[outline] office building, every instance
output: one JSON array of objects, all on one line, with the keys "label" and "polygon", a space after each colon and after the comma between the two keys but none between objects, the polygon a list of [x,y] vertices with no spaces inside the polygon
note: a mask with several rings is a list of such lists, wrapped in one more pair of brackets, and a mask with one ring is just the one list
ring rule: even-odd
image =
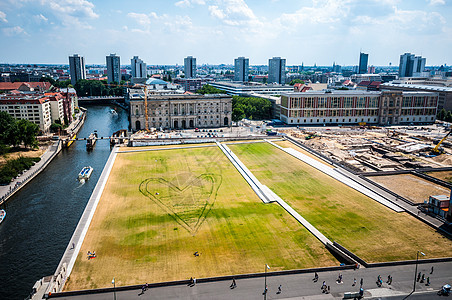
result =
[{"label": "office building", "polygon": [[368,58],[368,54],[360,52],[359,64],[358,71],[359,74],[363,74],[367,73]]},{"label": "office building", "polygon": [[231,82],[213,82],[208,84],[225,92],[230,95],[245,96],[252,96],[253,94],[270,95],[279,95],[285,92],[293,91],[293,87],[288,85],[272,84],[265,84],[254,82],[241,83]]},{"label": "office building", "polygon": [[186,92],[195,92],[200,89],[205,85],[214,82],[214,79],[210,78],[175,78],[173,82],[174,84],[178,84],[182,86]]},{"label": "office building", "polygon": [[77,55],[79,54],[74,54],[73,56],[69,56],[70,75],[71,79],[71,83],[74,87],[76,83],[76,82],[81,79],[86,79],[86,75],[85,62],[84,57]]},{"label": "office building", "polygon": [[416,123],[434,123],[437,111],[438,93],[426,92],[382,91],[383,92],[350,90],[346,91],[332,90],[334,91],[310,91],[299,93],[294,92],[282,94],[281,101],[280,120],[290,125],[309,125],[331,124],[335,125],[340,124],[356,124],[361,123],[387,125],[407,124]]},{"label": "office building", "polygon": [[271,83],[285,84],[286,79],[285,68],[286,63],[286,59],[282,59],[279,57],[274,57],[271,59],[269,59],[268,78],[268,82]]},{"label": "office building", "polygon": [[132,78],[147,78],[147,68],[146,63],[143,62],[138,56],[134,56],[131,60],[131,74]]},{"label": "office building", "polygon": [[106,56],[107,74],[107,83],[111,83],[115,82],[119,84],[121,80],[121,78],[120,57],[115,54],[110,54],[110,56]]},{"label": "office building", "polygon": [[184,59],[184,68],[185,78],[192,78],[196,77],[196,58],[191,57],[193,56],[189,56],[185,58]]},{"label": "office building", "polygon": [[234,60],[234,81],[242,82],[246,82],[248,81],[249,71],[249,59],[244,57],[239,57]]},{"label": "office building", "polygon": [[380,85],[380,90],[406,91],[411,91],[434,92],[439,94],[438,102],[438,110],[444,109],[447,110],[452,110],[452,87],[436,86],[432,85],[420,84],[413,84],[389,82],[390,83],[384,83]]},{"label": "office building", "polygon": [[[189,94],[167,94],[163,95],[149,95],[147,98],[148,108],[148,121],[149,126],[154,128],[171,129],[200,128],[210,128],[231,126],[232,110],[232,97],[224,94],[207,95]],[[132,130],[136,131],[144,129],[145,125],[145,119],[144,98],[143,94],[134,94],[130,96],[130,117]]]},{"label": "office building", "polygon": [[426,58],[422,58],[421,56],[416,56],[410,53],[406,53],[400,56],[399,71],[399,77],[417,77],[422,76],[424,71],[426,62]]}]

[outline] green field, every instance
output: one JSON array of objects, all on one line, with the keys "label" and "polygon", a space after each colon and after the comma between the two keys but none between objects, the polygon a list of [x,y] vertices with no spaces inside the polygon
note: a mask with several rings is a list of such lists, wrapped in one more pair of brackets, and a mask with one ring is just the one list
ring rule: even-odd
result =
[{"label": "green field", "polygon": [[396,213],[364,195],[354,190],[271,145],[267,143],[251,144],[229,145],[230,148],[262,183],[270,188],[288,203],[306,219],[332,241],[336,241],[368,262],[378,262],[414,259],[416,255],[416,250],[420,250],[427,254],[427,258],[452,256],[452,241],[438,233],[434,229],[405,213]]},{"label": "green field", "polygon": [[[281,270],[338,265],[339,264],[320,242],[277,204],[263,204],[218,147],[179,149],[130,153],[118,153],[116,160],[70,277],[64,290],[110,287],[113,276],[118,286],[213,276],[258,272],[263,272],[265,264],[269,264],[273,270]],[[93,259],[88,259],[86,251],[95,251],[98,256]],[[192,254],[197,251],[201,254],[197,258]]]}]

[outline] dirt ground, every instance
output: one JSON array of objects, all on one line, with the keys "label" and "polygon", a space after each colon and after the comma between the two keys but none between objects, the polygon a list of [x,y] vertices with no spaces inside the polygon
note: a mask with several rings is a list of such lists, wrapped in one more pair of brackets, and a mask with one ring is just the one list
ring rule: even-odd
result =
[{"label": "dirt ground", "polygon": [[291,148],[296,150],[318,161],[326,165],[331,166],[328,162],[323,160],[312,154],[306,151],[292,143],[288,141],[280,141],[274,143],[284,148]]},{"label": "dirt ground", "polygon": [[444,171],[440,172],[432,172],[426,174],[433,177],[434,177],[447,182],[452,183],[452,171]]},{"label": "dirt ground", "polygon": [[441,186],[411,174],[402,174],[400,175],[377,176],[369,177],[368,178],[389,189],[402,196],[416,203],[422,203],[427,200],[430,195],[441,195],[443,194],[448,195],[450,192],[450,190]]},{"label": "dirt ground", "polygon": [[39,148],[35,150],[31,150],[23,148],[19,149],[21,150],[5,154],[0,156],[0,167],[4,165],[8,159],[9,160],[16,159],[21,156],[24,157],[41,157],[50,145],[49,143],[39,143]]}]

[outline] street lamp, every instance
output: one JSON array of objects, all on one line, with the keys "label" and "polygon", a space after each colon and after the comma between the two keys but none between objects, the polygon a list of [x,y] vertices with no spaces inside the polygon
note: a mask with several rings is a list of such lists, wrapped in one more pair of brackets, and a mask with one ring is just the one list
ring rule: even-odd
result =
[{"label": "street lamp", "polygon": [[424,255],[426,254],[418,250],[416,256],[416,262],[415,267],[414,280],[413,289],[410,294],[409,294],[403,299],[406,299],[414,293],[416,288],[416,283],[417,271],[419,255],[420,253],[422,256],[426,256]]},{"label": "street lamp", "polygon": [[116,300],[116,296],[115,283],[115,278],[113,278],[112,283],[114,286],[114,300]]},{"label": "street lamp", "polygon": [[267,287],[266,279],[267,269],[271,269],[270,268],[267,263],[265,266],[264,286],[264,300],[266,300],[267,292],[268,292]]}]

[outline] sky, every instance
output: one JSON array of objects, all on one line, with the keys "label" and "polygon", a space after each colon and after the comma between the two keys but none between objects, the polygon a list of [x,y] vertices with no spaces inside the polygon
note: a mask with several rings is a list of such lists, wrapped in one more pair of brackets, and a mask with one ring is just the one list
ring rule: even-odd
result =
[{"label": "sky", "polygon": [[369,53],[369,65],[381,66],[398,65],[401,54],[408,52],[425,57],[428,65],[452,64],[452,0],[126,0],[0,0],[0,63],[27,63],[68,64],[68,56],[76,53],[85,56],[85,64],[105,64],[105,56],[115,53],[121,57],[121,65],[130,64],[130,59],[136,54],[149,65],[183,64],[183,58],[189,55],[197,57],[197,64],[233,64],[234,57],[243,56],[250,58],[250,65],[268,64],[268,59],[274,56],[286,58],[286,65],[333,65],[357,65],[360,51]]}]

